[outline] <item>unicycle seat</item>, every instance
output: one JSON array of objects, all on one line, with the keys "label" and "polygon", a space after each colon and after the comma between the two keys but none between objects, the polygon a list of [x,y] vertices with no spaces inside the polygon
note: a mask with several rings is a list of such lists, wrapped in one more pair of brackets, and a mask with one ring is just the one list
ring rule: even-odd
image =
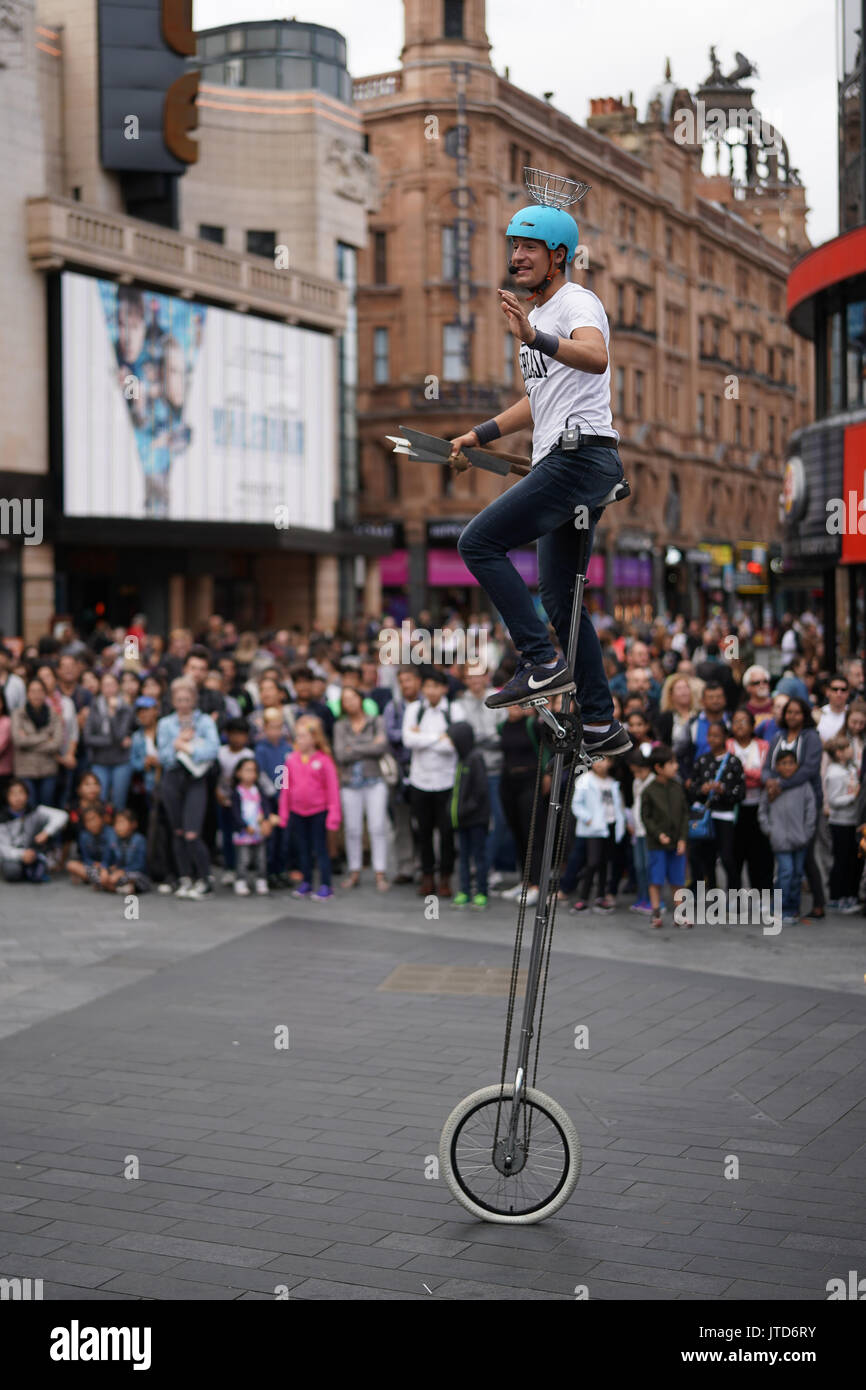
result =
[{"label": "unicycle seat", "polygon": [[624,478],[611,489],[611,491],[596,505],[603,508],[610,504],[627,498],[631,493],[629,484]]}]

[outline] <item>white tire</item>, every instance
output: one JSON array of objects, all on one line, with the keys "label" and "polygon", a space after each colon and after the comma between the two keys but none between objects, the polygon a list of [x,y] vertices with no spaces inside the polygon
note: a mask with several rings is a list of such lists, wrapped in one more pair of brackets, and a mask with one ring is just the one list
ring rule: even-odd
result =
[{"label": "white tire", "polygon": [[[473,1193],[455,1166],[455,1144],[464,1121],[475,1112],[503,1097],[507,1102],[513,1094],[513,1083],[502,1087],[497,1082],[472,1093],[459,1103],[447,1118],[441,1136],[439,1153],[440,1169],[455,1199],[478,1219],[497,1224],[529,1225],[542,1220],[557,1212],[569,1198],[579,1178],[581,1167],[581,1146],[575,1126],[566,1112],[558,1103],[544,1093],[532,1088],[525,1090],[525,1101],[547,1117],[559,1134],[564,1155],[563,1171],[548,1197],[530,1210],[511,1212],[483,1203],[479,1195]],[[505,1118],[510,1112],[506,1105],[502,1111]],[[492,1158],[489,1166],[493,1172]]]}]

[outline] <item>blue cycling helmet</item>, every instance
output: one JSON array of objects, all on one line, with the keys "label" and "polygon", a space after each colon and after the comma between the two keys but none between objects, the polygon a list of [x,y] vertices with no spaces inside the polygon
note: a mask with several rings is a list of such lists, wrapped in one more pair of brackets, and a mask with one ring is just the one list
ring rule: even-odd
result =
[{"label": "blue cycling helmet", "polygon": [[578,226],[570,214],[563,209],[547,205],[534,204],[520,209],[513,216],[506,229],[506,238],[519,237],[542,241],[549,249],[549,258],[547,274],[529,297],[532,301],[542,293],[542,288],[552,281],[556,273],[553,253],[561,244],[566,247],[565,264],[571,264],[580,238]]},{"label": "blue cycling helmet", "polygon": [[572,263],[579,239],[579,228],[573,217],[563,209],[542,205],[529,205],[517,211],[512,217],[506,231],[506,238],[517,237],[543,241],[552,253],[559,245],[566,245],[566,264]]}]

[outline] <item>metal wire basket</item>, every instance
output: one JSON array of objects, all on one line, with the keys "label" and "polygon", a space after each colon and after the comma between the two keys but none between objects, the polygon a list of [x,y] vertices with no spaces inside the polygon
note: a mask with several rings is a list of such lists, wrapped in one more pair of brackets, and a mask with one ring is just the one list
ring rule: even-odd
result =
[{"label": "metal wire basket", "polygon": [[591,187],[589,184],[532,167],[524,167],[525,184],[536,204],[563,209],[582,200]]}]

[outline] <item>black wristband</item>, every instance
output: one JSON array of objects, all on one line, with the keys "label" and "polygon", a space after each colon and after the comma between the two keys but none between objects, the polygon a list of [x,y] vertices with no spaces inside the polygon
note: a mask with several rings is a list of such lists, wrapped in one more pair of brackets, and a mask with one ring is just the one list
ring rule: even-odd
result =
[{"label": "black wristband", "polygon": [[533,340],[529,345],[532,349],[553,357],[557,355],[560,345],[560,338],[556,335],[536,330],[536,334]]},{"label": "black wristband", "polygon": [[501,431],[494,418],[472,428],[477,437],[480,446],[482,446],[495,439],[501,437]]}]

